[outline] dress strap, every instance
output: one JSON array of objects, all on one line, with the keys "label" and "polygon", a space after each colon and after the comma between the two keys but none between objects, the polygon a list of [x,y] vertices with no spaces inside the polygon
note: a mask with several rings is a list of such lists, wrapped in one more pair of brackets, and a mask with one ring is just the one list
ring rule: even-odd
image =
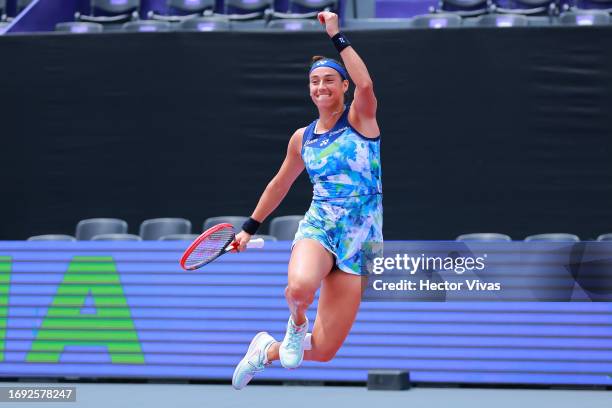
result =
[{"label": "dress strap", "polygon": [[350,103],[346,105],[345,104],[345,108],[335,127],[338,128],[346,126],[349,126],[348,116],[350,109],[351,104]]},{"label": "dress strap", "polygon": [[316,120],[310,123],[308,127],[304,130],[304,133],[302,139],[302,151],[304,147],[306,143],[306,142],[312,138],[314,133],[314,129],[316,124]]}]

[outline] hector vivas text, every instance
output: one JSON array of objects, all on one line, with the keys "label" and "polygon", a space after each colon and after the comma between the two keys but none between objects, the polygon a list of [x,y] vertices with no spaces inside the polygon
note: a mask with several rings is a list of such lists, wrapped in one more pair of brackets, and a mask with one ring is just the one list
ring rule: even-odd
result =
[{"label": "hector vivas text", "polygon": [[[467,271],[482,271],[485,267],[486,253],[481,257],[432,257],[422,254],[416,257],[405,254],[397,254],[392,257],[377,257],[373,259],[372,274],[380,275],[387,271],[393,271],[394,275],[401,273],[405,275],[414,275],[420,270],[433,270],[441,272],[452,272],[460,276]],[[478,279],[467,279],[462,282],[435,281],[424,278],[416,281],[405,279],[398,281],[386,282],[381,279],[373,280],[373,290],[406,290],[410,291],[425,290],[443,290],[458,291],[466,289],[470,291],[498,291],[502,289],[500,283],[482,282]]]}]

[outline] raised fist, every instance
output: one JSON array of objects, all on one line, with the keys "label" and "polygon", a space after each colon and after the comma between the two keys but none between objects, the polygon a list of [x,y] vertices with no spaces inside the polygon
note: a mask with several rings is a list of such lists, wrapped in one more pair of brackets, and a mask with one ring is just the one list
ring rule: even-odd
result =
[{"label": "raised fist", "polygon": [[338,15],[332,12],[325,11],[318,13],[317,17],[321,24],[325,25],[325,28],[329,36],[332,37],[339,32],[339,28]]}]

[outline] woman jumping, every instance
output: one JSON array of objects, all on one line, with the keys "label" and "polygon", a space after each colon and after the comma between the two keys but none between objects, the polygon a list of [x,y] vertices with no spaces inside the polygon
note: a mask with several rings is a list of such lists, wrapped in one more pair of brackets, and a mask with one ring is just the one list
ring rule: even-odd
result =
[{"label": "woman jumping", "polygon": [[[338,28],[338,16],[330,12],[321,12],[318,17],[339,52],[345,67],[333,59],[314,57],[309,73],[310,96],[319,111],[319,118],[306,127],[298,129],[290,139],[286,156],[280,170],[267,186],[250,218],[236,237],[240,250],[244,250],[246,245],[261,223],[280,203],[299,174],[306,168],[313,186],[313,200],[296,233],[288,269],[288,283],[285,293],[290,312],[286,335],[281,343],[265,332],[260,332],[252,340],[246,354],[234,371],[232,382],[234,388],[243,389],[255,375],[277,359],[286,368],[297,368],[305,360],[324,362],[331,360],[342,345],[354,322],[361,300],[363,275],[368,273],[362,266],[364,255],[363,243],[382,243],[382,192],[380,158],[380,133],[376,118],[377,102],[373,89],[373,84],[365,64]],[[320,286],[321,290],[312,335],[307,335],[309,323],[305,313]],[[352,104],[345,106],[345,95],[349,86],[348,75],[356,85]]]}]

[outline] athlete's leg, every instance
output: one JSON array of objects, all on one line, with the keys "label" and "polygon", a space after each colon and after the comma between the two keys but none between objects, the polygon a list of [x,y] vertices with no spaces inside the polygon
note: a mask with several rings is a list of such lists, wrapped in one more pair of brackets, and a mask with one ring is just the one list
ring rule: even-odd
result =
[{"label": "athlete's leg", "polygon": [[[306,238],[300,240],[294,245],[289,264],[288,273],[288,284],[285,291],[286,300],[289,306],[293,322],[297,325],[303,324],[306,320],[305,313],[308,307],[313,301],[316,292],[321,285],[322,280],[326,277],[333,268],[334,260],[333,256],[316,240]],[[268,361],[278,360],[279,356],[278,351],[281,343],[275,343],[268,350]]]},{"label": "athlete's leg", "polygon": [[323,362],[330,361],[343,344],[355,320],[361,300],[362,291],[366,283],[367,277],[351,274],[335,269],[323,281],[318,303],[317,313],[311,341],[312,349],[304,351],[304,359]]},{"label": "athlete's leg", "polygon": [[[292,318],[296,321],[305,322],[305,310],[312,303],[315,294],[325,276],[331,271],[334,261],[333,257],[318,241],[310,239],[302,239],[294,245],[289,265],[288,284],[286,291],[286,297],[291,310]],[[265,332],[257,333],[250,345],[245,356],[236,367],[232,381],[234,388],[242,389],[250,382],[254,375],[260,372],[271,362],[279,359],[279,350],[281,343],[277,342]],[[302,359],[301,353],[298,360],[294,366],[298,366]]]},{"label": "athlete's leg", "polygon": [[311,239],[302,239],[295,244],[290,259],[288,271],[288,284],[285,291],[286,299],[294,322],[297,326],[305,322],[305,312],[308,307],[313,301],[316,292],[321,285],[322,280],[326,277],[333,268],[334,260],[333,255],[328,252],[318,241]]},{"label": "athlete's leg", "polygon": [[[353,324],[358,311],[364,286],[367,281],[367,277],[351,274],[336,269],[324,278],[319,298],[317,313],[311,340],[311,350],[304,350],[304,359],[323,362],[330,361],[343,344]],[[278,348],[280,343],[274,343],[268,351],[268,357],[270,361],[278,359]]]}]

